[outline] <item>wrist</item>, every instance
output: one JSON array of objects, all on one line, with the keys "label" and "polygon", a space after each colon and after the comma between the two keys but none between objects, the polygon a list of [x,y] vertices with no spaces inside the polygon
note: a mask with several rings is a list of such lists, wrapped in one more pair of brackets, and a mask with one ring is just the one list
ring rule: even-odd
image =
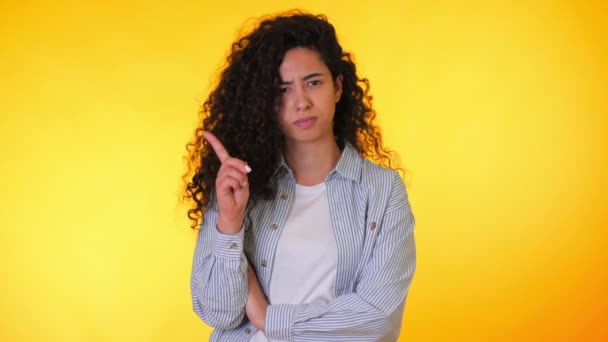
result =
[{"label": "wrist", "polygon": [[295,310],[295,306],[291,304],[274,304],[267,307],[264,332],[268,339],[273,340],[292,340],[292,318]]},{"label": "wrist", "polygon": [[221,214],[219,214],[218,217],[217,224],[217,228],[221,233],[233,235],[239,233],[241,229],[243,220],[227,220],[223,218]]},{"label": "wrist", "polygon": [[256,318],[256,322],[253,323],[254,325],[258,330],[265,331],[265,328],[266,316],[268,304],[264,301],[260,306],[260,310],[259,314]]}]

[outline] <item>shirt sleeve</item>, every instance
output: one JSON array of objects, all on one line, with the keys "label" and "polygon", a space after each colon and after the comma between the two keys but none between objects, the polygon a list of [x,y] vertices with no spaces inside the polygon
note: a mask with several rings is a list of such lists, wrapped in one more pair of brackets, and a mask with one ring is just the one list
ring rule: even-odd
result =
[{"label": "shirt sleeve", "polygon": [[194,254],[191,278],[191,291],[194,311],[204,322],[210,326],[222,329],[232,329],[237,327],[244,319],[248,287],[246,274],[247,268],[247,261],[243,251],[243,245],[244,233],[242,228],[238,234],[232,235],[224,234],[218,231],[216,226],[218,213],[216,208],[211,207],[205,211],[202,225],[199,230]]},{"label": "shirt sleeve", "polygon": [[317,301],[307,304],[285,304],[269,305],[266,313],[265,333],[268,338],[295,341],[377,341],[392,333],[395,328],[391,316],[397,309],[401,311],[415,270],[415,244],[413,232],[415,221],[403,182],[397,175],[398,180],[394,180],[388,205],[380,227],[376,227],[377,235],[376,245],[372,256],[364,267],[361,277],[353,293],[342,295],[329,302]]}]

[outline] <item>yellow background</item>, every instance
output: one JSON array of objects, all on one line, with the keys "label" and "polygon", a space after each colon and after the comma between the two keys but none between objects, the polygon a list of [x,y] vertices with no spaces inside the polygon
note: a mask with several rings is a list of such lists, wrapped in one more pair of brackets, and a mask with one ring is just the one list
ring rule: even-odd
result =
[{"label": "yellow background", "polygon": [[0,339],[4,341],[204,341],[211,332],[190,310],[189,275],[195,235],[189,230],[184,208],[178,202],[185,147],[197,122],[197,106],[203,100],[232,40],[246,19],[296,6],[328,15],[346,49],[354,52],[361,73],[370,79],[386,143],[400,154],[408,173],[406,179],[417,222],[418,267],[407,303],[401,341],[608,341],[607,193],[608,73],[608,7],[605,1],[361,1],[336,2],[324,1],[272,1],[127,2],[0,1]]}]

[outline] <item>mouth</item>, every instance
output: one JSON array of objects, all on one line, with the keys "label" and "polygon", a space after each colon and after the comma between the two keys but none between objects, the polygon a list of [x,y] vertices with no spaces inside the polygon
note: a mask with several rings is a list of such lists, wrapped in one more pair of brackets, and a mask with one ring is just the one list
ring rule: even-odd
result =
[{"label": "mouth", "polygon": [[294,124],[295,125],[301,128],[307,128],[313,126],[317,119],[316,117],[306,117],[295,121]]}]

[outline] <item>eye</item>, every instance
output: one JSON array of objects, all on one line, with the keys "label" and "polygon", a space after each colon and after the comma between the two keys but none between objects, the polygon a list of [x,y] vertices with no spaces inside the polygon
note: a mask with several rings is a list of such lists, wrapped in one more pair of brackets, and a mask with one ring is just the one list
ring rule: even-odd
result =
[{"label": "eye", "polygon": [[289,88],[287,87],[282,87],[279,89],[280,93],[285,93],[289,91]]},{"label": "eye", "polygon": [[320,85],[321,83],[321,81],[319,80],[313,80],[309,82],[309,85],[314,86]]}]

